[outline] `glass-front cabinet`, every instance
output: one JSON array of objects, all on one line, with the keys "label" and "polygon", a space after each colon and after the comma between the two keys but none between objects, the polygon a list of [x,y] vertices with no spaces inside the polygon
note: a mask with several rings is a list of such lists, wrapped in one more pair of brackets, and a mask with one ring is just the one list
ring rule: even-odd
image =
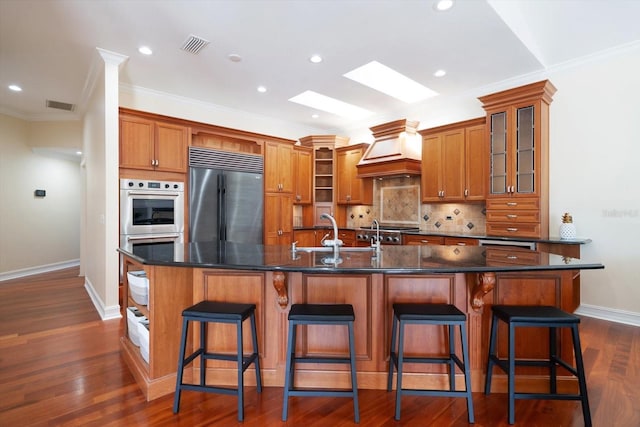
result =
[{"label": "glass-front cabinet", "polygon": [[486,204],[486,227],[487,235],[544,238],[548,237],[548,193],[549,107],[556,89],[550,81],[546,80],[479,98],[487,114],[487,137],[489,141],[489,185]]},{"label": "glass-front cabinet", "polygon": [[[514,107],[490,114],[489,118],[490,124],[490,194],[494,195],[537,194],[540,185],[536,180],[536,172],[540,167],[540,152],[537,148],[535,121],[536,108],[533,104],[520,107]],[[512,135],[508,134],[512,128]],[[509,121],[513,122],[510,126]]]}]

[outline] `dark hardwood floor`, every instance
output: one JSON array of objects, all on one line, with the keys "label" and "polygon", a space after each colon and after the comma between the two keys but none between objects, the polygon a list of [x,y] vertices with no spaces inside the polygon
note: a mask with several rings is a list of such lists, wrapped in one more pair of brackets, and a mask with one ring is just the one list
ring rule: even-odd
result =
[{"label": "dark hardwood floor", "polygon": [[[172,394],[147,403],[120,355],[119,338],[122,332],[121,320],[101,321],[87,295],[76,268],[0,283],[0,426],[225,426],[241,424],[236,421],[236,399],[232,396],[184,392],[180,414],[172,414]],[[583,317],[581,331],[591,408],[594,426],[640,427],[640,328]],[[261,395],[249,386],[245,391],[245,426],[285,425],[296,426],[348,426],[353,424],[352,400],[339,398],[291,398],[288,423],[281,422],[282,388],[266,388]],[[362,426],[467,426],[465,399],[436,398],[413,396],[403,397],[401,422],[393,421],[394,393],[363,389],[359,391]],[[516,401],[516,425],[529,426],[583,426],[579,402],[555,401]],[[474,393],[476,426],[506,426],[506,395]]]}]

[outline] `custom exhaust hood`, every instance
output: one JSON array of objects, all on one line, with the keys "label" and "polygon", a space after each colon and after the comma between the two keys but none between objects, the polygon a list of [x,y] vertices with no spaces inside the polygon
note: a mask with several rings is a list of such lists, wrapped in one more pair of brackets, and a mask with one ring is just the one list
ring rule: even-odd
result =
[{"label": "custom exhaust hood", "polygon": [[403,119],[375,126],[370,128],[375,139],[356,166],[358,178],[373,178],[421,174],[421,151],[422,140],[416,129],[420,122]]}]

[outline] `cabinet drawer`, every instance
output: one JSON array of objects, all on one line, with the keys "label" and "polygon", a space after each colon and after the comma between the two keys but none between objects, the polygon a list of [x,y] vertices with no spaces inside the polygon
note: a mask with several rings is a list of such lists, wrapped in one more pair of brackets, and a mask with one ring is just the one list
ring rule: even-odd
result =
[{"label": "cabinet drawer", "polygon": [[540,212],[536,210],[486,210],[486,218],[487,222],[496,223],[500,222],[519,223],[540,223]]},{"label": "cabinet drawer", "polygon": [[512,197],[514,198],[488,198],[486,201],[486,207],[487,211],[494,210],[540,210],[540,199],[536,197],[524,197],[518,198]]},{"label": "cabinet drawer", "polygon": [[491,223],[487,221],[486,226],[486,234],[490,236],[514,237],[515,236],[521,237],[540,238],[540,223],[514,223],[510,222],[498,223]]},{"label": "cabinet drawer", "polygon": [[403,245],[444,245],[444,237],[438,236],[432,236],[424,235],[426,236],[418,235],[412,235],[404,234],[403,237]]},{"label": "cabinet drawer", "polygon": [[444,240],[444,245],[448,245],[469,246],[477,246],[480,244],[479,243],[478,239],[470,238],[445,237]]},{"label": "cabinet drawer", "polygon": [[487,265],[502,265],[506,264],[513,265],[523,265],[538,264],[540,261],[540,253],[526,249],[514,248],[488,248],[486,250]]}]

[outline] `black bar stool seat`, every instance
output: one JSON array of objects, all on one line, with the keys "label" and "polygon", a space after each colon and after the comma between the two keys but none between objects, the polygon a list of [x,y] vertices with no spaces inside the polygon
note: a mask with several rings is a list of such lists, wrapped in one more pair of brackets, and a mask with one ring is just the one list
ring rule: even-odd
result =
[{"label": "black bar stool seat", "polygon": [[[236,394],[238,398],[238,421],[244,421],[244,385],[243,376],[244,372],[251,364],[255,366],[257,391],[261,393],[262,389],[255,315],[256,304],[248,304],[208,301],[203,301],[185,309],[182,313],[183,322],[173,410],[174,414],[179,411],[181,391],[187,390],[227,394]],[[237,351],[236,355],[224,353],[207,352],[207,323],[235,323],[237,332]],[[206,360],[218,360],[235,361],[237,365],[238,377],[236,388],[206,385]],[[188,334],[189,321],[200,322],[200,343],[199,348],[185,358]],[[184,367],[200,356],[200,379],[199,384],[183,384],[183,371]],[[247,356],[243,354],[243,322],[250,318],[253,352]]]},{"label": "black bar stool seat", "polygon": [[[355,358],[355,344],[353,323],[355,319],[355,315],[352,305],[346,304],[293,304],[288,315],[289,327],[285,376],[282,420],[286,422],[288,415],[288,402],[290,396],[305,396],[318,397],[322,396],[341,397],[353,397],[355,423],[359,422],[359,412]],[[349,357],[344,357],[295,356],[296,340],[296,329],[298,325],[344,325],[348,327],[349,341]],[[351,390],[345,389],[298,389],[294,388],[295,363],[344,363],[350,365],[351,379],[352,386]]]},{"label": "black bar stool seat", "polygon": [[[578,327],[580,318],[555,307],[550,306],[510,305],[493,305],[492,310],[492,318],[488,359],[487,364],[487,374],[485,378],[485,394],[490,394],[493,367],[497,366],[508,375],[508,424],[515,424],[515,399],[526,399],[575,400],[581,401],[585,426],[592,426]],[[547,360],[527,360],[515,358],[515,327],[542,327],[549,328],[549,356]],[[549,368],[550,384],[549,393],[519,393],[515,391],[515,366],[541,366]],[[575,368],[557,355],[557,328],[571,328],[573,347],[575,359]],[[557,393],[557,368],[558,364],[578,378],[579,394]],[[498,357],[496,348],[498,320],[506,323],[508,327],[508,356],[505,360]]]},{"label": "black bar stool seat", "polygon": [[[393,308],[393,317],[389,367],[387,390],[391,392],[394,367],[397,371],[395,413],[395,420],[400,420],[401,406],[401,398],[402,394],[411,395],[449,397],[467,397],[468,423],[474,423],[474,416],[466,328],[466,315],[456,307],[450,304],[424,303],[394,303]],[[449,338],[449,357],[404,357],[404,327],[409,324],[436,325],[447,326]],[[402,389],[403,363],[430,363],[449,364],[449,390],[415,389]],[[465,391],[456,391],[455,382],[455,369],[456,365],[464,373],[465,383]],[[455,326],[459,327],[461,340],[462,360],[455,353]],[[397,351],[396,352],[396,336],[397,338]]]}]

